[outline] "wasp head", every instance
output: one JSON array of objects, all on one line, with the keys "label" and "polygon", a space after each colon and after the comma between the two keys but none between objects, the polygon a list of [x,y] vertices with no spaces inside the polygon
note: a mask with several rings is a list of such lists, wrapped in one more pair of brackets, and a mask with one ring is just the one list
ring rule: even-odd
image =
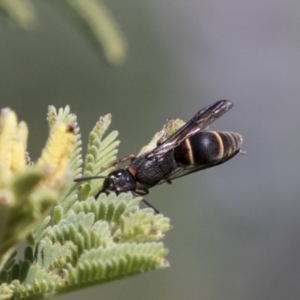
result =
[{"label": "wasp head", "polygon": [[114,192],[118,194],[122,192],[135,191],[136,189],[136,183],[134,179],[128,170],[123,169],[119,169],[112,172],[108,175],[107,176],[104,181],[103,186],[102,192]]}]

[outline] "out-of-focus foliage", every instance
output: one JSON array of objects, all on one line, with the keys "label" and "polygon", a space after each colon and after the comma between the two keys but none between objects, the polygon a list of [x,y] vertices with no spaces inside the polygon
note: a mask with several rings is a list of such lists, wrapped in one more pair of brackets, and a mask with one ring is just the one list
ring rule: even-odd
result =
[{"label": "out-of-focus foliage", "polygon": [[[103,55],[107,62],[113,65],[117,65],[123,62],[126,56],[127,44],[125,39],[117,23],[110,12],[101,0],[57,0],[53,1],[48,1],[47,4],[56,4],[55,6],[68,16],[70,20],[74,22],[83,33],[89,38],[91,42]],[[5,15],[17,26],[23,29],[32,29],[37,22],[38,14],[33,4],[28,0],[0,0],[0,12]]]}]

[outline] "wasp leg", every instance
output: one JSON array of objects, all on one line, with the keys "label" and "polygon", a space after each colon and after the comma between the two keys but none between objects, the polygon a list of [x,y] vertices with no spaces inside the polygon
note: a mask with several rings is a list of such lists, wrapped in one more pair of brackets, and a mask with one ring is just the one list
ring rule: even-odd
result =
[{"label": "wasp leg", "polygon": [[159,214],[160,212],[157,208],[148,201],[146,199],[142,198],[142,201],[149,207],[153,209],[156,214]]},{"label": "wasp leg", "polygon": [[136,157],[136,155],[132,154],[127,156],[126,156],[120,159],[109,165],[102,168],[101,171],[105,170],[120,163],[124,162],[128,160],[131,160],[131,163]]},{"label": "wasp leg", "polygon": [[140,196],[144,196],[149,194],[149,190],[147,189],[141,189],[138,191],[134,192],[135,194]]},{"label": "wasp leg", "polygon": [[133,154],[129,154],[131,155],[128,155],[120,159],[113,164],[113,165],[124,162],[128,160],[129,160],[133,161],[136,157],[137,156]]},{"label": "wasp leg", "polygon": [[[156,214],[159,214],[160,212],[157,208],[144,198],[142,198],[142,202],[148,206],[149,207],[153,209]],[[144,196],[150,193],[149,192],[148,190],[142,190],[138,192],[134,192],[133,194],[139,196]]]}]

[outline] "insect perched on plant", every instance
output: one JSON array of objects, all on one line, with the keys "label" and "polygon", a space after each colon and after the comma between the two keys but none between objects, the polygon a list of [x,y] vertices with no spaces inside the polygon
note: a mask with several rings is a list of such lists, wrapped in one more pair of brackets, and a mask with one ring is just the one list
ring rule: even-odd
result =
[{"label": "insect perched on plant", "polygon": [[[101,192],[108,193],[114,192],[117,194],[124,192],[132,192],[133,194],[143,196],[149,193],[149,188],[166,182],[169,183],[174,179],[211,167],[222,164],[233,157],[241,151],[242,137],[240,134],[231,132],[210,131],[207,126],[232,108],[233,104],[230,100],[220,100],[198,111],[192,119],[178,128],[172,134],[168,124],[155,140],[155,145],[152,149],[141,152],[138,156],[132,155],[127,156],[117,161],[114,165],[131,159],[131,163],[124,169],[116,169],[106,176],[95,176],[78,178],[74,181],[79,182],[99,178],[105,178],[102,189],[97,193],[96,198]],[[157,213],[159,212],[154,206],[145,199],[141,200],[150,207]]]}]

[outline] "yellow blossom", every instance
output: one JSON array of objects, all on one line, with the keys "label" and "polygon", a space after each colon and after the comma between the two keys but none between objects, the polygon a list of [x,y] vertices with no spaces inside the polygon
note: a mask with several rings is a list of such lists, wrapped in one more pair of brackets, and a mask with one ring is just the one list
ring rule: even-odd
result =
[{"label": "yellow blossom", "polygon": [[76,142],[76,137],[73,125],[68,125],[64,123],[58,123],[51,131],[50,136],[40,158],[37,163],[37,166],[45,169],[48,173],[48,175],[44,182],[48,187],[52,187],[56,186],[62,183],[60,182],[66,178],[64,178],[70,158]]}]

